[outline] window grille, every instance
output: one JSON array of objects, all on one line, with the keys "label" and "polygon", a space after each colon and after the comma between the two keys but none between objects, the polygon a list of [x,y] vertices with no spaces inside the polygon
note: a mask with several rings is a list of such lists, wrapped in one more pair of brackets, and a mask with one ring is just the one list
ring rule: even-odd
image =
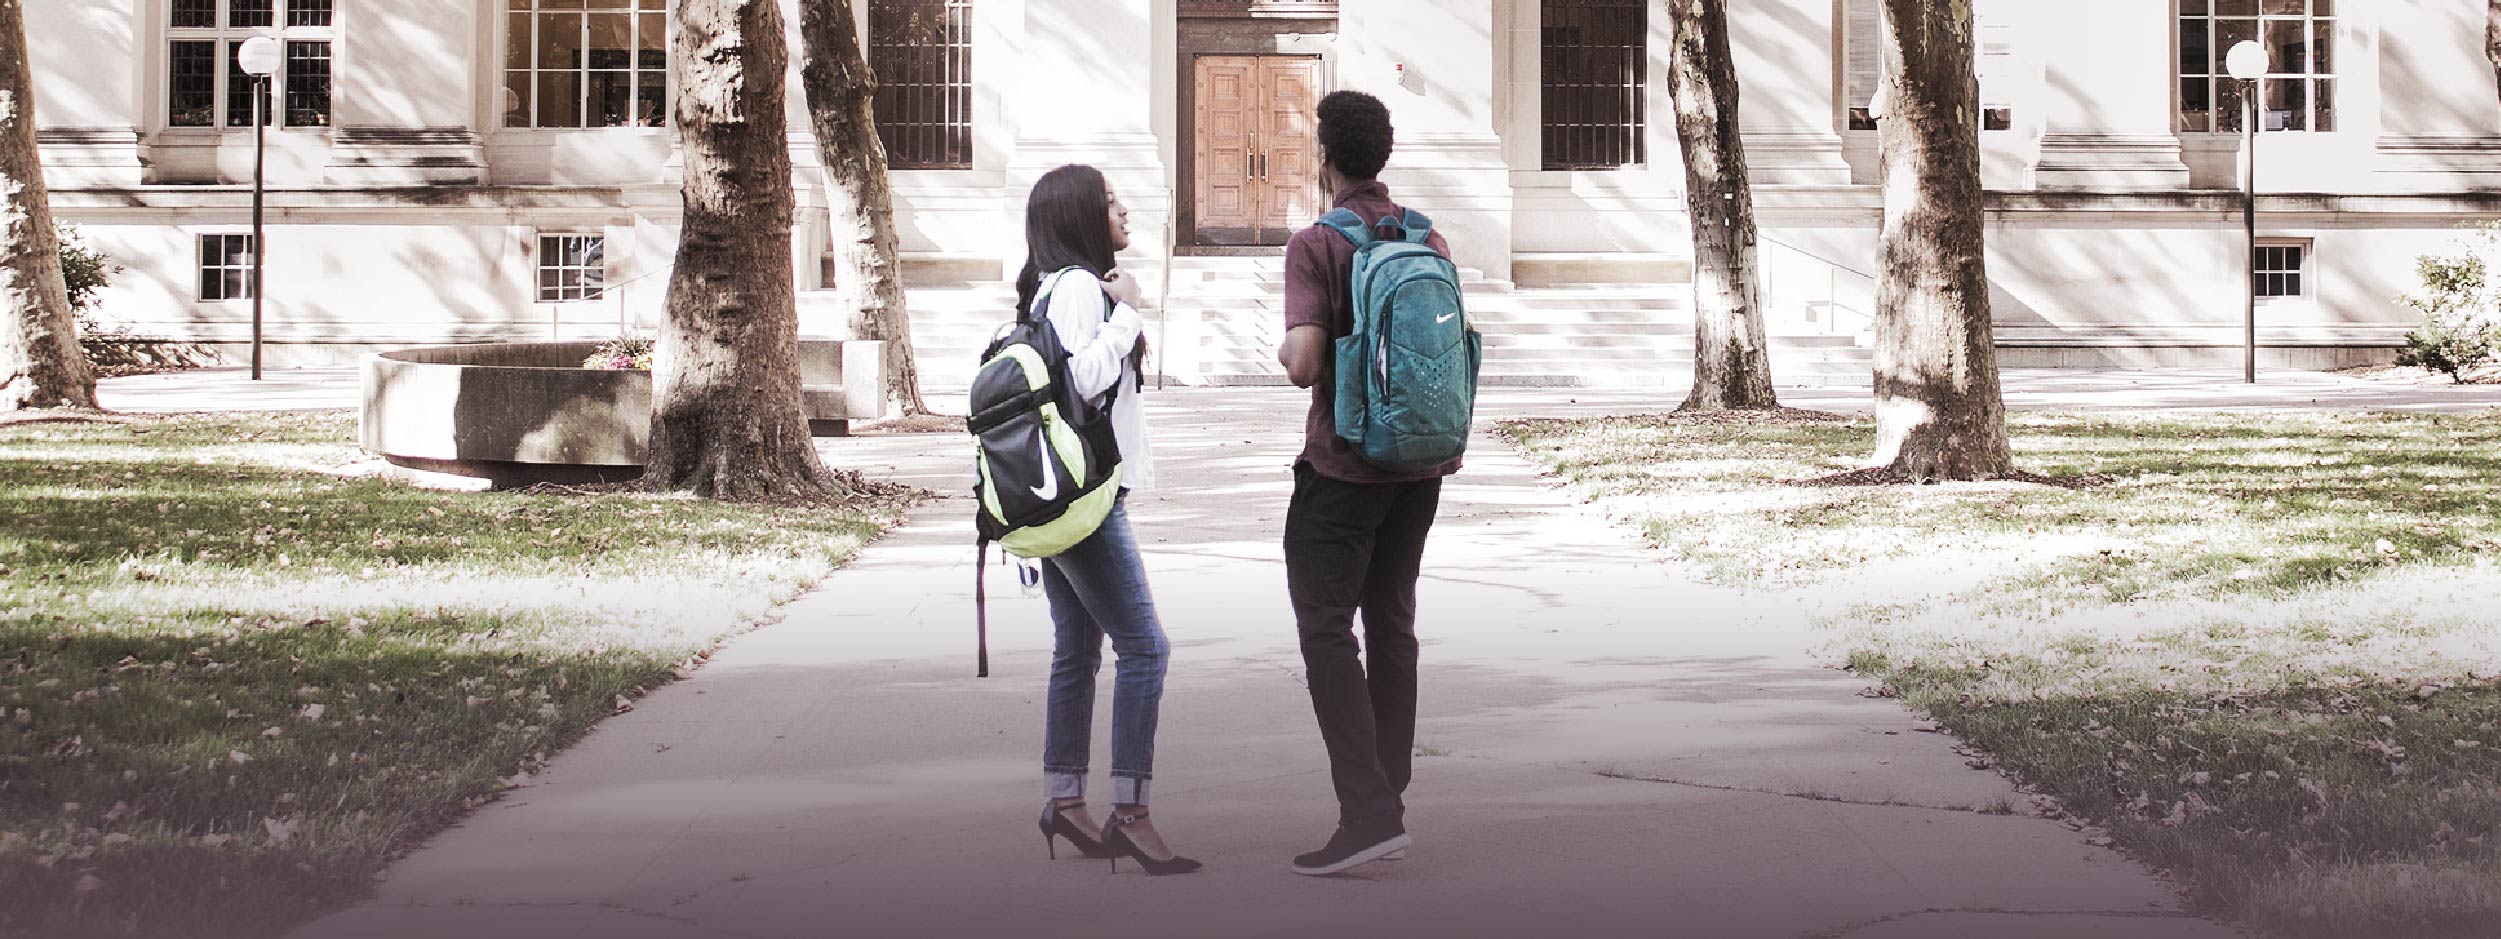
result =
[{"label": "window grille", "polygon": [[668,120],[668,29],[667,0],[508,0],[505,37],[506,63],[505,126],[519,128],[664,127]]},{"label": "window grille", "polygon": [[1645,163],[1644,129],[1648,43],[1647,4],[1641,0],[1543,0],[1541,15],[1541,145],[1545,170],[1612,169]]},{"label": "window grille", "polygon": [[2269,54],[2269,68],[2261,84],[2262,131],[2327,132],[2336,131],[2336,12],[2334,0],[2180,0],[2178,78],[2180,101],[2180,127],[2183,132],[2241,133],[2247,83],[2231,78],[2224,67],[2228,51],[2242,41],[2260,41]]},{"label": "window grille", "polygon": [[199,237],[200,256],[198,286],[199,298],[203,301],[250,300],[254,294],[252,263],[253,240],[250,234],[206,234]]},{"label": "window grille", "polygon": [[971,0],[872,0],[869,9],[869,63],[879,82],[874,106],[877,126],[892,169],[969,169],[972,165],[972,55]]}]

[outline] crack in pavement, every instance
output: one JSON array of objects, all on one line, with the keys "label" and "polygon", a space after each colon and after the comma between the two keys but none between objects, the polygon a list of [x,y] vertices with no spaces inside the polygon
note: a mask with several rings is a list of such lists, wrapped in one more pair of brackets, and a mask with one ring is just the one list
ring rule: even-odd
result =
[{"label": "crack in pavement", "polygon": [[1979,907],[1944,908],[1940,907],[1903,912],[1845,924],[1839,927],[1799,934],[1798,939],[1840,939],[1876,926],[1927,915],[1995,915],[2037,917],[2084,917],[2124,919],[2190,920],[2199,919],[2195,914],[2180,910],[2025,910]]}]

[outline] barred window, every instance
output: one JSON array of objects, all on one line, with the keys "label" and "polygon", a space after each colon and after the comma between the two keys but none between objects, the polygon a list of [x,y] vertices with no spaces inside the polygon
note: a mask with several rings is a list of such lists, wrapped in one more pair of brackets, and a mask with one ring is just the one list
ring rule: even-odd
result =
[{"label": "barred window", "polygon": [[209,234],[199,236],[199,265],[198,294],[201,301],[219,301],[253,299],[255,286],[253,280],[253,237],[248,234]]},{"label": "barred window", "polygon": [[1543,0],[1541,26],[1542,165],[1548,170],[1612,169],[1645,163],[1644,127],[1648,49],[1647,3],[1642,0]]},{"label": "barred window", "polygon": [[211,127],[217,124],[218,50],[220,42],[184,40],[171,43],[169,108],[168,123],[174,127]]},{"label": "barred window", "polygon": [[266,28],[275,25],[274,0],[228,0],[229,10],[227,25],[231,28]]},{"label": "barred window", "polygon": [[217,0],[173,0],[171,27],[181,29],[214,29],[217,24]]},{"label": "barred window", "polygon": [[875,98],[875,120],[892,169],[969,169],[972,165],[971,0],[872,0],[869,9],[869,63],[880,84]]},{"label": "barred window", "polygon": [[2180,129],[2185,132],[2241,133],[2248,83],[2231,78],[2225,68],[2226,55],[2241,41],[2259,41],[2267,51],[2270,63],[2260,89],[2261,131],[2329,132],[2336,131],[2335,0],[2180,0],[2179,47]]},{"label": "barred window", "polygon": [[331,43],[316,41],[289,41],[286,45],[284,109],[288,126],[315,126],[326,123],[330,109],[331,81]]},{"label": "barred window", "polygon": [[575,234],[541,235],[538,262],[538,298],[540,302],[570,302],[600,299],[604,292],[606,265],[603,236]]},{"label": "barred window", "polygon": [[279,71],[271,77],[272,100],[263,103],[264,123],[295,128],[325,127],[330,124],[332,76],[333,0],[286,0],[284,26],[279,25],[280,0],[174,0],[170,8],[167,126],[175,127],[251,127],[254,104],[254,79],[240,68],[239,53],[245,40],[264,35],[282,39],[285,44]]},{"label": "barred window", "polygon": [[288,7],[288,26],[295,27],[330,26],[334,14],[333,0],[290,0]]},{"label": "barred window", "polygon": [[662,127],[667,125],[669,32],[666,0],[509,0],[507,8],[505,126],[520,128]]}]

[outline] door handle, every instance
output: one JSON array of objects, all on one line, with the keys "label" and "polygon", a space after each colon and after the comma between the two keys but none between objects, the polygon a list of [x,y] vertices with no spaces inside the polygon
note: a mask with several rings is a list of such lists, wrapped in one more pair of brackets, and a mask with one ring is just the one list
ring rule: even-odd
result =
[{"label": "door handle", "polygon": [[1264,152],[1259,154],[1259,170],[1258,177],[1263,181],[1268,178],[1268,154]]},{"label": "door handle", "polygon": [[1256,154],[1246,149],[1245,154],[1245,179],[1256,179],[1258,174],[1255,169],[1256,163]]}]

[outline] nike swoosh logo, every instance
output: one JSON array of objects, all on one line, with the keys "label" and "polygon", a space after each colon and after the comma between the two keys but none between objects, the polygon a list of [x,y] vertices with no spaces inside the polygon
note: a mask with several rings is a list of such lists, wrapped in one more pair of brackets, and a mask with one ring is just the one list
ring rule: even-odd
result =
[{"label": "nike swoosh logo", "polygon": [[1045,485],[1028,488],[1038,498],[1046,502],[1055,500],[1060,486],[1058,475],[1051,467],[1052,457],[1044,437],[1037,433],[1036,440],[1037,456],[1046,475]]},{"label": "nike swoosh logo", "polygon": [[1436,319],[1436,324],[1445,323],[1455,318],[1459,315],[1456,311],[1452,313],[1441,316]]}]

